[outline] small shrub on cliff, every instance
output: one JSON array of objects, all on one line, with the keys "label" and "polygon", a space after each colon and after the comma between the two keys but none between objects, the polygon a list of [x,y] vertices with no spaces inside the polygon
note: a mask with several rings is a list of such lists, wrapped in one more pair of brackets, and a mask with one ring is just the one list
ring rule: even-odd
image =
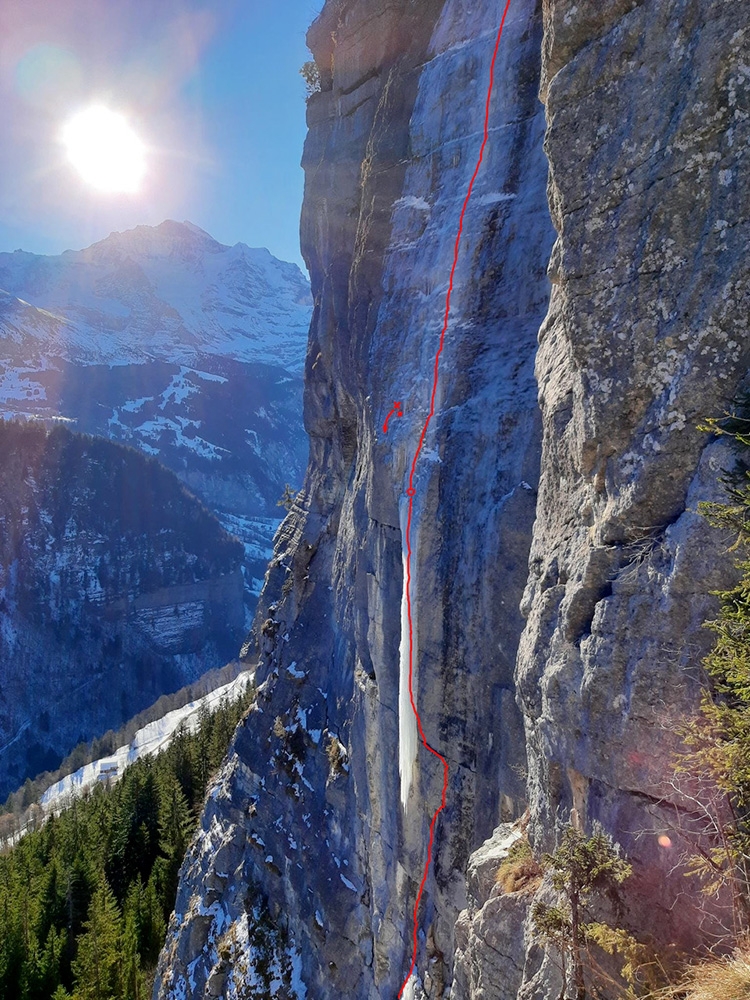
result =
[{"label": "small shrub on cliff", "polygon": [[292,509],[297,493],[289,483],[285,483],[284,491],[281,497],[277,502],[277,506],[284,507],[288,512]]},{"label": "small shrub on cliff", "polygon": [[280,627],[280,623],[274,619],[269,617],[261,624],[261,633],[263,637],[272,641],[275,637]]},{"label": "small shrub on cliff", "polygon": [[346,749],[337,737],[333,735],[329,735],[326,751],[332,775],[344,774],[347,769],[347,756]]},{"label": "small shrub on cliff", "polygon": [[530,844],[525,838],[521,838],[512,845],[507,856],[501,863],[496,874],[496,883],[500,888],[503,894],[521,892],[532,893],[540,886],[542,875],[542,868],[534,857]]},{"label": "small shrub on cliff", "polygon": [[308,99],[314,94],[320,92],[321,88],[320,72],[318,66],[314,61],[310,60],[305,62],[300,69],[300,75],[302,76],[306,86],[306,95]]},{"label": "small shrub on cliff", "polygon": [[[599,922],[586,924],[584,931],[587,945],[593,944],[621,962],[619,973],[628,985],[628,990],[623,993],[623,1000],[632,1000],[636,997],[643,997],[652,1000],[668,1000],[672,995],[669,985],[673,977],[673,970],[668,968],[676,956],[673,949],[659,953],[653,944],[640,941],[624,929]],[[598,965],[595,970],[596,977],[612,986],[611,978]]]}]

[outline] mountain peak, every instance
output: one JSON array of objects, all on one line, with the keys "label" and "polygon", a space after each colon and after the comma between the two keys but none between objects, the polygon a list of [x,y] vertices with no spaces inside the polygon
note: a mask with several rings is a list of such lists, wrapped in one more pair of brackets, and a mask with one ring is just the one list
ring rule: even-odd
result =
[{"label": "mountain peak", "polygon": [[[191,232],[202,237],[212,238],[206,231],[187,220],[183,220],[182,224],[174,223],[174,225],[180,225]],[[172,220],[167,220],[161,225],[165,225],[172,222]]]},{"label": "mountain peak", "polygon": [[82,253],[92,253],[97,255],[111,251],[122,251],[160,255],[164,253],[187,250],[191,251],[200,250],[211,253],[219,253],[226,248],[201,228],[190,222],[179,222],[169,219],[156,226],[139,225],[132,229],[120,232],[114,231],[106,238],[93,244]]},{"label": "mountain peak", "polygon": [[[224,247],[207,232],[189,221],[178,222],[174,220],[168,219],[153,228],[154,233],[158,233],[174,240],[187,240],[194,242],[206,243],[218,247]],[[149,229],[153,227],[140,226],[136,229]]]},{"label": "mountain peak", "polygon": [[[311,306],[309,283],[296,265],[278,260],[265,249],[252,249],[243,244],[224,246],[195,224],[167,219],[156,226],[140,225],[124,232],[116,232],[85,249],[52,256],[0,253],[0,287],[16,299],[2,301],[4,316],[20,311],[27,319],[18,335],[30,343],[48,339],[53,354],[92,363],[133,363],[146,357],[192,365],[198,355],[214,354],[240,361],[282,363],[296,371],[303,366]],[[12,336],[0,328],[0,340]],[[29,318],[31,306],[36,309],[34,322]]]}]

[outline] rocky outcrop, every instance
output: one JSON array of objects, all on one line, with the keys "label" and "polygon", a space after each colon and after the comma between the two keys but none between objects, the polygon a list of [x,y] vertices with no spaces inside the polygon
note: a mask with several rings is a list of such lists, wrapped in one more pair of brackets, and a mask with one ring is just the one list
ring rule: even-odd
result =
[{"label": "rocky outcrop", "polygon": [[[416,619],[416,694],[427,739],[450,760],[450,785],[419,919],[417,972],[405,996],[540,1000],[560,992],[556,969],[523,935],[529,898],[496,892],[489,876],[506,849],[490,835],[529,801],[534,846],[549,849],[574,808],[586,830],[597,820],[623,844],[636,865],[625,921],[643,932],[691,943],[707,928],[677,894],[687,883],[658,839],[680,799],[668,786],[672,719],[696,704],[698,663],[711,638],[700,625],[714,606],[708,592],[732,578],[731,560],[696,511],[733,457],[695,428],[701,417],[722,410],[747,372],[747,170],[747,72],[739,55],[747,43],[739,2],[513,2],[500,55],[488,153],[467,215],[435,415],[418,468],[412,597]],[[240,728],[185,865],[154,997],[234,996],[224,972],[228,954],[256,969],[247,927],[270,926],[286,957],[288,995],[369,999],[396,996],[411,958],[411,912],[422,871],[429,819],[440,797],[441,774],[423,750],[411,757],[408,716],[399,710],[404,480],[423,424],[459,209],[476,159],[487,71],[499,13],[490,3],[339,0],[327,3],[308,36],[321,71],[321,92],[310,99],[302,234],[315,300],[306,371],[306,424],[311,437],[311,461],[303,493],[281,531],[247,658],[258,663],[259,702]],[[395,399],[405,415],[380,428]]]},{"label": "rocky outcrop", "polygon": [[469,906],[461,914],[456,925],[456,956],[451,1000],[467,1000],[492,996],[515,997],[521,985],[526,955],[523,927],[528,913],[529,894],[525,891],[506,895],[497,881],[498,870],[520,835],[516,827],[504,823],[495,830],[492,837],[470,857],[467,869],[467,885]]},{"label": "rocky outcrop", "polygon": [[54,768],[77,743],[117,727],[165,693],[171,692],[236,656],[243,624],[242,548],[169,472],[152,459],[106,441],[72,434],[61,426],[47,433],[43,427],[0,422],[0,699],[0,797],[43,770]]}]

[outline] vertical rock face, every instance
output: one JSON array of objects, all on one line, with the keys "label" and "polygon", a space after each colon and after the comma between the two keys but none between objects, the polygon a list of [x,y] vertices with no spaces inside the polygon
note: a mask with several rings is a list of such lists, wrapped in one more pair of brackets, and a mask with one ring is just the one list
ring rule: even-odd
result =
[{"label": "vertical rock face", "polygon": [[[694,510],[733,459],[725,447],[695,430],[701,417],[723,410],[747,372],[747,86],[745,16],[741,2],[514,0],[500,53],[488,151],[466,222],[433,422],[417,469],[414,530],[415,688],[427,740],[450,760],[450,785],[420,915],[416,996],[509,1000],[556,995],[560,985],[523,937],[527,900],[498,894],[491,877],[513,836],[503,825],[530,802],[532,840],[548,848],[574,808],[586,829],[598,820],[625,846],[637,865],[627,918],[637,929],[691,941],[699,922],[688,906],[674,904],[685,884],[658,843],[669,801],[670,721],[696,703],[697,665],[710,637],[699,626],[712,609],[709,591],[731,579],[731,562]],[[441,773],[415,741],[400,693],[403,497],[409,465],[425,418],[459,211],[478,152],[487,73],[500,10],[486,2],[328,2],[308,36],[321,71],[321,92],[310,99],[302,234],[315,300],[306,371],[306,417],[312,451],[305,489],[280,533],[248,657],[259,662],[260,699],[238,732],[185,866],[155,996],[221,996],[260,995],[274,976],[291,997],[395,997],[411,957],[411,912],[422,871],[429,819],[440,798]],[[380,429],[396,399],[405,415]]]},{"label": "vertical rock face", "polygon": [[[402,573],[402,506],[408,471],[426,415],[460,210],[479,153],[490,61],[500,18],[496,5],[453,0],[328,3],[308,35],[321,72],[322,90],[310,99],[302,234],[315,300],[306,371],[306,424],[311,437],[311,461],[303,494],[281,532],[248,658],[259,657],[260,703],[241,727],[186,864],[156,990],[157,996],[235,995],[238,964],[258,972],[258,906],[273,940],[267,947],[291,996],[395,997],[411,961],[411,914],[424,863],[430,817],[440,800],[441,776],[425,749],[411,754],[405,729],[412,720],[399,709]],[[452,978],[454,923],[466,900],[464,872],[469,855],[499,824],[523,811],[524,741],[513,676],[538,474],[540,430],[533,370],[537,332],[548,303],[547,263],[554,235],[546,206],[543,109],[538,101],[542,14],[534,0],[518,0],[508,19],[497,66],[489,145],[466,218],[433,424],[417,469],[412,600],[416,611],[415,688],[426,737],[450,762],[450,787],[420,917],[418,969],[428,995],[439,997]],[[396,399],[405,414],[381,428]]]},{"label": "vertical rock face", "polygon": [[[696,707],[699,663],[712,638],[700,625],[716,608],[708,594],[733,579],[732,557],[697,512],[698,502],[719,497],[718,476],[735,464],[730,450],[695,429],[702,418],[724,411],[748,369],[748,91],[746,11],[740,3],[638,2],[631,0],[571,4],[546,0],[541,94],[546,106],[550,210],[558,235],[550,265],[552,292],[536,365],[543,427],[541,474],[527,588],[522,607],[529,619],[518,650],[517,685],[526,725],[532,840],[550,850],[574,808],[587,831],[598,821],[623,845],[634,863],[623,918],[632,931],[690,946],[711,928],[711,919],[681,873],[671,874],[676,858],[657,838],[672,828],[682,800],[672,782],[675,720]],[[454,1000],[540,1000],[560,993],[559,974],[528,941],[528,895],[488,892],[469,878],[469,905],[458,921]]]},{"label": "vertical rock face", "polygon": [[696,511],[698,502],[716,496],[719,472],[733,466],[733,457],[695,428],[701,418],[723,412],[748,369],[748,128],[747,9],[735,2],[579,2],[575,7],[553,0],[545,4],[544,96],[548,123],[545,146],[550,162],[550,208],[558,235],[549,272],[553,283],[550,310],[541,331],[537,367],[544,435],[539,498],[524,609],[529,618],[519,654],[518,681],[527,730],[533,837],[548,847],[574,807],[587,828],[597,819],[622,843],[635,862],[630,919],[637,930],[689,942],[701,931],[701,920],[685,897],[685,878],[666,876],[674,861],[656,840],[674,818],[670,721],[696,705],[698,665],[712,638],[700,624],[716,608],[707,594],[732,579],[731,557]]}]

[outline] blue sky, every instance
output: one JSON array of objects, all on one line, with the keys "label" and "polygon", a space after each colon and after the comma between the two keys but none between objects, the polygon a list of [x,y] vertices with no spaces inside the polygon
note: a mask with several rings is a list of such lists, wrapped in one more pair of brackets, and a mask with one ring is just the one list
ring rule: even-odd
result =
[{"label": "blue sky", "polygon": [[[43,254],[84,247],[114,231],[171,219],[192,221],[222,242],[266,246],[275,256],[301,264],[298,234],[303,175],[299,165],[305,133],[304,85],[298,69],[309,56],[305,43],[306,29],[323,4],[320,0],[2,0],[0,14],[0,251],[19,248]],[[66,118],[91,103],[100,103],[124,114],[148,146],[148,173],[139,193],[113,195],[92,191],[67,162],[59,135]]]}]

